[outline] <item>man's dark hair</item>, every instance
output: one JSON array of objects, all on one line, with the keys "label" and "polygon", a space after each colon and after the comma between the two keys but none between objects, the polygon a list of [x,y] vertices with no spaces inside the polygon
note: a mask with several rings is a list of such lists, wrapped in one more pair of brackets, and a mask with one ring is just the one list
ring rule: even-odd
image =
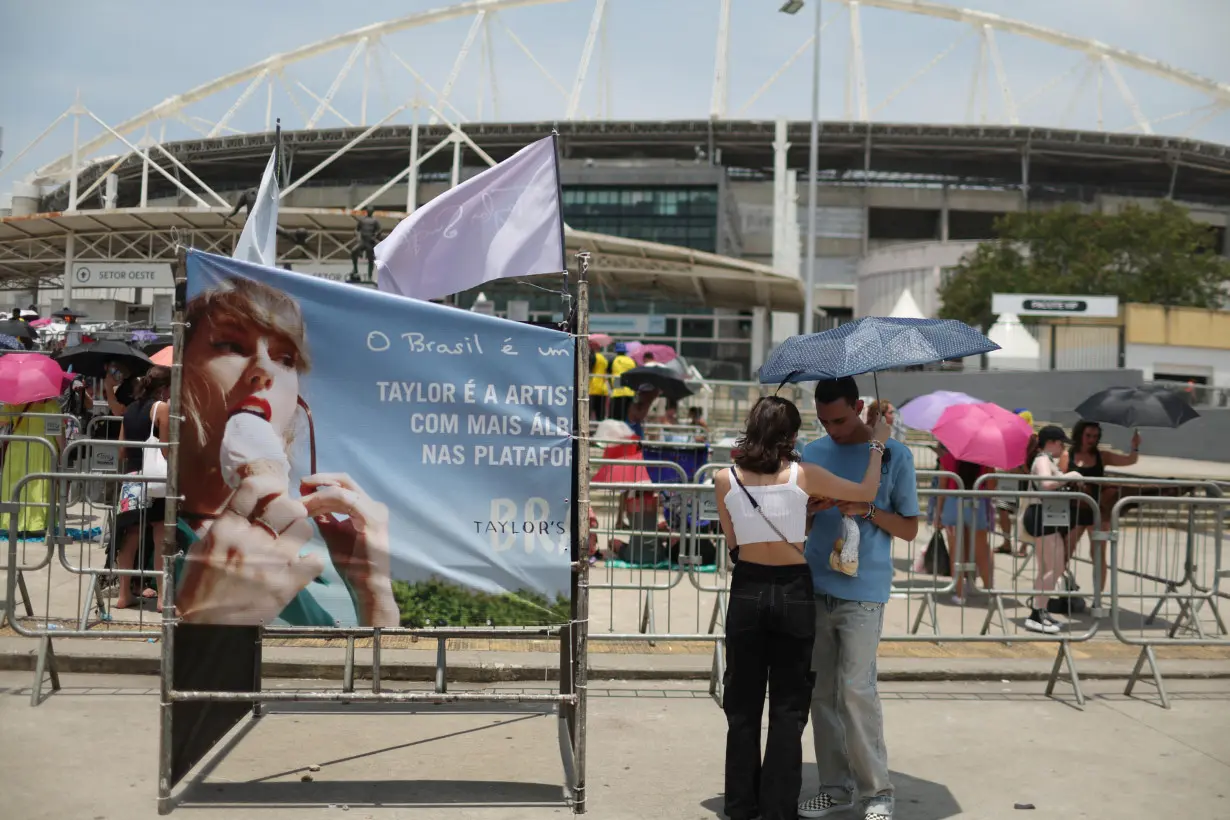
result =
[{"label": "man's dark hair", "polygon": [[814,394],[814,399],[817,404],[826,404],[843,399],[852,407],[859,401],[859,392],[857,384],[853,377],[844,377],[839,379],[825,380],[817,383]]}]

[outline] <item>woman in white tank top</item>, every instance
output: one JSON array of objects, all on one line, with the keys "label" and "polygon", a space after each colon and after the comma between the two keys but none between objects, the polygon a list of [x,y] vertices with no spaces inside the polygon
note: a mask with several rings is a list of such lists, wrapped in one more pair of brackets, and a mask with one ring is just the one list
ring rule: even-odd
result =
[{"label": "woman in white tank top", "polygon": [[[842,479],[815,465],[801,464],[795,446],[802,419],[795,405],[781,397],[761,397],[749,414],[746,431],[736,444],[734,468],[720,472],[714,480],[719,516],[734,565],[726,623],[726,668],[723,705],[728,721],[725,773],[725,813],[733,820],[796,818],[801,781],[802,733],[806,725],[814,680],[811,664],[815,632],[815,602],[812,578],[804,554],[808,497],[871,502],[878,492],[882,455],[889,428],[881,418],[873,433],[867,469],[861,484]],[[768,734],[762,763],[760,751],[760,729],[767,684],[771,687]]]}]

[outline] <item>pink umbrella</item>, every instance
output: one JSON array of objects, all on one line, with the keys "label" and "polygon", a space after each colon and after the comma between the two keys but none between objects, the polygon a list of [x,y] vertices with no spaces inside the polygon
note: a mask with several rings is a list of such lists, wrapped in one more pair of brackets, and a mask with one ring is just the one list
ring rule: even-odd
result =
[{"label": "pink umbrella", "polygon": [[1028,443],[1033,432],[1032,426],[1018,415],[991,403],[953,405],[944,411],[932,431],[933,435],[958,459],[1002,470],[1012,470],[1022,465],[1026,458]]},{"label": "pink umbrella", "polygon": [[638,365],[645,365],[645,354],[652,354],[654,361],[660,364],[664,364],[673,360],[678,356],[674,349],[666,345],[660,344],[643,344],[634,351],[629,350],[629,355],[636,361]]},{"label": "pink umbrella", "polygon": [[945,410],[952,406],[964,404],[975,404],[982,403],[981,399],[974,398],[964,393],[951,391],[937,391],[912,399],[900,408],[900,417],[903,423],[911,428],[929,431],[932,430]]},{"label": "pink umbrella", "polygon": [[165,366],[169,367],[173,365],[173,346],[166,346],[150,357],[151,362],[155,365]]},{"label": "pink umbrella", "polygon": [[33,328],[41,328],[52,324],[53,320],[50,318],[41,318],[28,322],[29,326]]},{"label": "pink umbrella", "polygon": [[65,380],[71,377],[62,370],[59,364],[46,355],[35,353],[10,353],[0,356],[0,401],[9,404],[20,405],[58,396]]},{"label": "pink umbrella", "polygon": [[595,345],[599,348],[604,348],[608,346],[612,343],[612,337],[603,333],[591,333],[589,336],[589,342],[591,346]]}]

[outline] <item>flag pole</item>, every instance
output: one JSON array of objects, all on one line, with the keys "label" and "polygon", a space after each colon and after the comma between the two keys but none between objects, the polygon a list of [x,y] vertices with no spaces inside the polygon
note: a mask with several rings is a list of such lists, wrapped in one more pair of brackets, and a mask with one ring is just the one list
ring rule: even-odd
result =
[{"label": "flag pole", "polygon": [[584,813],[586,808],[586,780],[589,584],[589,508],[590,504],[589,435],[589,401],[585,388],[589,380],[589,292],[588,279],[589,253],[582,251],[577,254],[578,270],[576,317],[576,410],[575,414],[576,446],[574,462],[576,473],[576,514],[574,519],[577,544],[575,556],[571,609],[573,622],[569,631],[574,649],[573,692],[576,698],[573,731],[573,753],[574,773],[573,796],[575,813]]},{"label": "flag pole", "polygon": [[275,144],[274,148],[275,156],[275,179],[281,192],[284,183],[283,176],[283,170],[282,135],[280,122],[280,118],[277,118],[275,126]]}]

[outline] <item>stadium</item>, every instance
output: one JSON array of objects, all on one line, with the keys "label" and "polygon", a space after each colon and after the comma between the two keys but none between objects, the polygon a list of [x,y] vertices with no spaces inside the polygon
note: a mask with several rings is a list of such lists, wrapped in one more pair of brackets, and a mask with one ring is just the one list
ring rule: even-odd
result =
[{"label": "stadium", "polygon": [[[280,264],[299,272],[349,280],[357,217],[370,207],[386,232],[414,208],[535,140],[558,133],[568,251],[589,251],[594,283],[593,328],[621,338],[670,343],[711,379],[748,379],[773,343],[798,330],[806,299],[810,121],[799,116],[748,117],[780,85],[792,112],[807,98],[808,80],[792,67],[809,52],[814,35],[763,83],[740,80],[730,51],[738,27],[729,0],[713,4],[717,26],[713,57],[708,110],[676,119],[610,118],[607,29],[614,4],[478,0],[357,29],[235,71],[113,125],[76,102],[30,147],[48,160],[15,176],[23,151],[0,168],[9,201],[0,200],[0,305],[35,306],[44,314],[68,304],[98,321],[164,326],[170,321],[170,267],[177,242],[229,255],[244,222],[235,205],[257,182],[275,144],[274,111],[300,111],[280,122],[287,179],[280,210]],[[1130,203],[1172,198],[1219,232],[1229,253],[1230,147],[1197,137],[1230,103],[1230,87],[1131,52],[980,12],[898,0],[824,3],[847,52],[844,117],[818,123],[813,326],[852,315],[887,314],[907,291],[922,315],[936,315],[940,280],[978,241],[993,237],[993,221],[1003,213],[1070,203],[1107,213]],[[928,28],[944,24],[978,48],[965,124],[889,123],[872,117],[862,23],[917,21]],[[562,94],[554,114],[515,121],[483,114],[484,88],[498,112],[494,48],[490,44],[501,30]],[[1051,79],[1037,77],[1034,98],[1065,94],[1065,105],[1086,115],[1072,128],[1046,107],[1029,126],[1023,97],[1011,88],[996,33],[1062,54],[1074,65]],[[561,310],[557,284],[511,281],[459,296],[458,305],[547,322]],[[571,11],[580,51],[569,90],[517,35],[523,14],[544,20]],[[462,43],[445,77],[432,83],[391,45],[394,35],[434,36],[454,33]],[[293,107],[274,102],[286,70],[337,60],[326,92],[299,82]],[[380,114],[374,80],[381,60],[413,74],[411,95]],[[1161,88],[1187,111],[1149,118],[1131,87]],[[906,94],[916,93],[952,48],[923,65]],[[1103,127],[1113,101],[1132,118],[1121,130]],[[476,111],[458,108],[466,78],[480,91]],[[742,87],[757,89],[741,110],[726,101]],[[782,16],[796,42],[810,18]],[[1156,124],[1188,136],[1155,135]]]}]

